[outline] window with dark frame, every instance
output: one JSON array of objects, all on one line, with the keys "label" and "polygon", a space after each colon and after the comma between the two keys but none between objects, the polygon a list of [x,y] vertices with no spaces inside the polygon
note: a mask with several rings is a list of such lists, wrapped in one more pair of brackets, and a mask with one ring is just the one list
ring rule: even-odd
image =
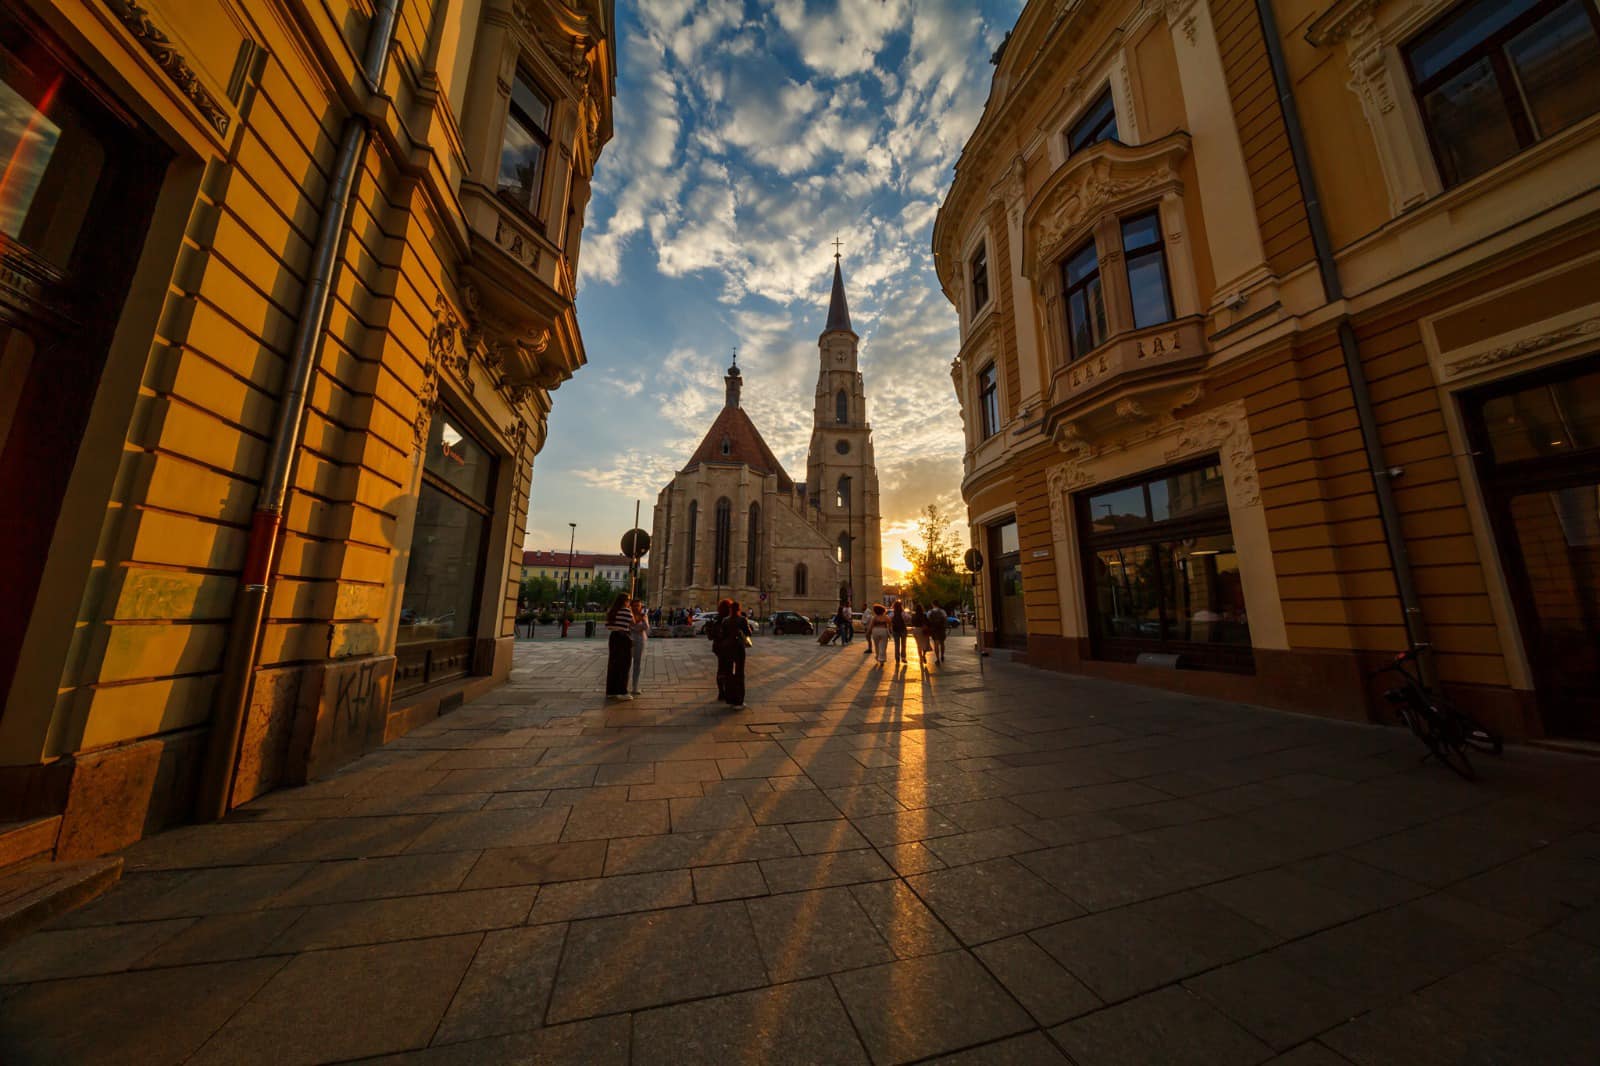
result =
[{"label": "window with dark frame", "polygon": [[1070,128],[1067,138],[1069,153],[1076,153],[1101,141],[1118,139],[1118,131],[1114,104],[1109,86],[1095,102]]},{"label": "window with dark frame", "polygon": [[1121,221],[1121,236],[1134,320],[1134,328],[1139,329],[1171,321],[1174,314],[1161,225],[1158,211],[1153,210]]},{"label": "window with dark frame", "polygon": [[836,394],[835,400],[836,410],[836,424],[847,424],[849,420],[849,399],[847,393],[841,389]]},{"label": "window with dark frame", "polygon": [[1404,57],[1441,178],[1446,188],[1465,182],[1578,121],[1600,111],[1600,19],[1592,0],[1473,0],[1449,11],[1403,48]]},{"label": "window with dark frame", "polygon": [[978,378],[981,431],[984,440],[998,433],[1000,423],[998,400],[998,385],[996,364],[991,363],[979,372]]},{"label": "window with dark frame", "polygon": [[1075,496],[1091,635],[1098,658],[1129,662],[1145,651],[1182,654],[1184,666],[1246,672],[1253,668],[1247,612],[1219,460],[1214,455]]},{"label": "window with dark frame", "polygon": [[794,576],[794,591],[796,596],[804,596],[808,594],[808,570],[805,564],[801,563],[795,565]]},{"label": "window with dark frame", "polygon": [[987,264],[987,250],[985,244],[980,243],[969,262],[969,275],[972,301],[971,310],[975,314],[989,303],[990,294]]},{"label": "window with dark frame", "polygon": [[1106,341],[1108,326],[1096,246],[1091,240],[1066,260],[1062,266],[1064,301],[1066,311],[1071,359],[1079,359]]},{"label": "window with dark frame", "polygon": [[760,531],[761,525],[759,504],[751,503],[748,514],[747,547],[745,585],[754,587],[758,583],[760,571]]},{"label": "window with dark frame", "polygon": [[551,104],[547,97],[536,88],[528,74],[519,67],[513,82],[503,138],[498,177],[498,188],[501,195],[537,218],[540,208],[539,199],[550,142]]}]

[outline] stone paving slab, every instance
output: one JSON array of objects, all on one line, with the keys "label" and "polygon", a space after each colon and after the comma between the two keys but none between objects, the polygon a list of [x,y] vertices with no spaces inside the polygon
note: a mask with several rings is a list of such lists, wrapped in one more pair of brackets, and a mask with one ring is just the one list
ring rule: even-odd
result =
[{"label": "stone paving slab", "polygon": [[1600,976],[1600,775],[1589,760],[1514,749],[1470,785],[1419,761],[1408,734],[1058,675],[976,657],[958,637],[945,666],[886,674],[815,641],[762,639],[750,652],[749,710],[735,714],[712,702],[711,659],[701,642],[651,642],[642,699],[610,705],[601,697],[603,644],[578,641],[519,643],[511,682],[318,783],[265,795],[221,824],[178,829],[127,848],[124,879],[103,897],[0,952],[0,1062],[12,1063],[690,1063],[1231,1064],[1418,1066],[1432,1062],[1600,1062],[1592,999]]}]

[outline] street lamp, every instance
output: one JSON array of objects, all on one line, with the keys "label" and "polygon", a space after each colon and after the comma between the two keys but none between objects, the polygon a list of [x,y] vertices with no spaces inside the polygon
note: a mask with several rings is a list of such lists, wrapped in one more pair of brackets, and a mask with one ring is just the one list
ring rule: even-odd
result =
[{"label": "street lamp", "polygon": [[568,522],[571,529],[571,537],[569,541],[569,555],[567,572],[565,584],[564,600],[566,601],[566,610],[571,611],[572,572],[575,543],[576,522]]},{"label": "street lamp", "polygon": [[841,478],[840,484],[847,512],[846,544],[845,551],[846,577],[846,596],[849,607],[853,611],[855,607],[853,592],[853,542],[855,538],[853,532],[853,479],[846,475]]}]

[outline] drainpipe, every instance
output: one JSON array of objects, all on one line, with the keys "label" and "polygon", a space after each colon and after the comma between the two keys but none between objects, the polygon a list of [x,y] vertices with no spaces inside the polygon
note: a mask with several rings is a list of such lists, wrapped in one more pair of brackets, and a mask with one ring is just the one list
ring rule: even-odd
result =
[{"label": "drainpipe", "polygon": [[[259,491],[233,609],[195,812],[198,821],[215,821],[227,814],[271,585],[285,503],[302,432],[311,383],[327,321],[341,249],[359,170],[372,134],[369,118],[358,113],[345,118],[334,170],[327,187],[309,275],[303,294],[281,401]],[[371,94],[380,94],[402,0],[379,0],[370,24],[361,73]]]},{"label": "drainpipe", "polygon": [[[1403,472],[1388,465],[1381,442],[1357,336],[1348,314],[1342,314],[1337,325],[1337,334],[1374,483],[1380,520],[1386,539],[1410,648],[1417,651],[1430,647],[1423,613],[1391,483]],[[1271,0],[1255,0],[1291,152],[1303,196],[1325,299],[1331,305],[1345,298],[1309,153],[1307,148]],[[1438,681],[1432,657],[1420,655],[1418,665],[1428,686],[1436,688]]]}]

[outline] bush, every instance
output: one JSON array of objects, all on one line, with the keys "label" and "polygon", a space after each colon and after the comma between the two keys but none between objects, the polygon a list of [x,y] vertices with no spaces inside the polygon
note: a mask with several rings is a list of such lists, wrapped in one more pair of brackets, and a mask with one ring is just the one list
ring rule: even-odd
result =
[{"label": "bush", "polygon": [[555,616],[548,610],[542,610],[537,617],[538,624],[552,624],[555,620]]}]

